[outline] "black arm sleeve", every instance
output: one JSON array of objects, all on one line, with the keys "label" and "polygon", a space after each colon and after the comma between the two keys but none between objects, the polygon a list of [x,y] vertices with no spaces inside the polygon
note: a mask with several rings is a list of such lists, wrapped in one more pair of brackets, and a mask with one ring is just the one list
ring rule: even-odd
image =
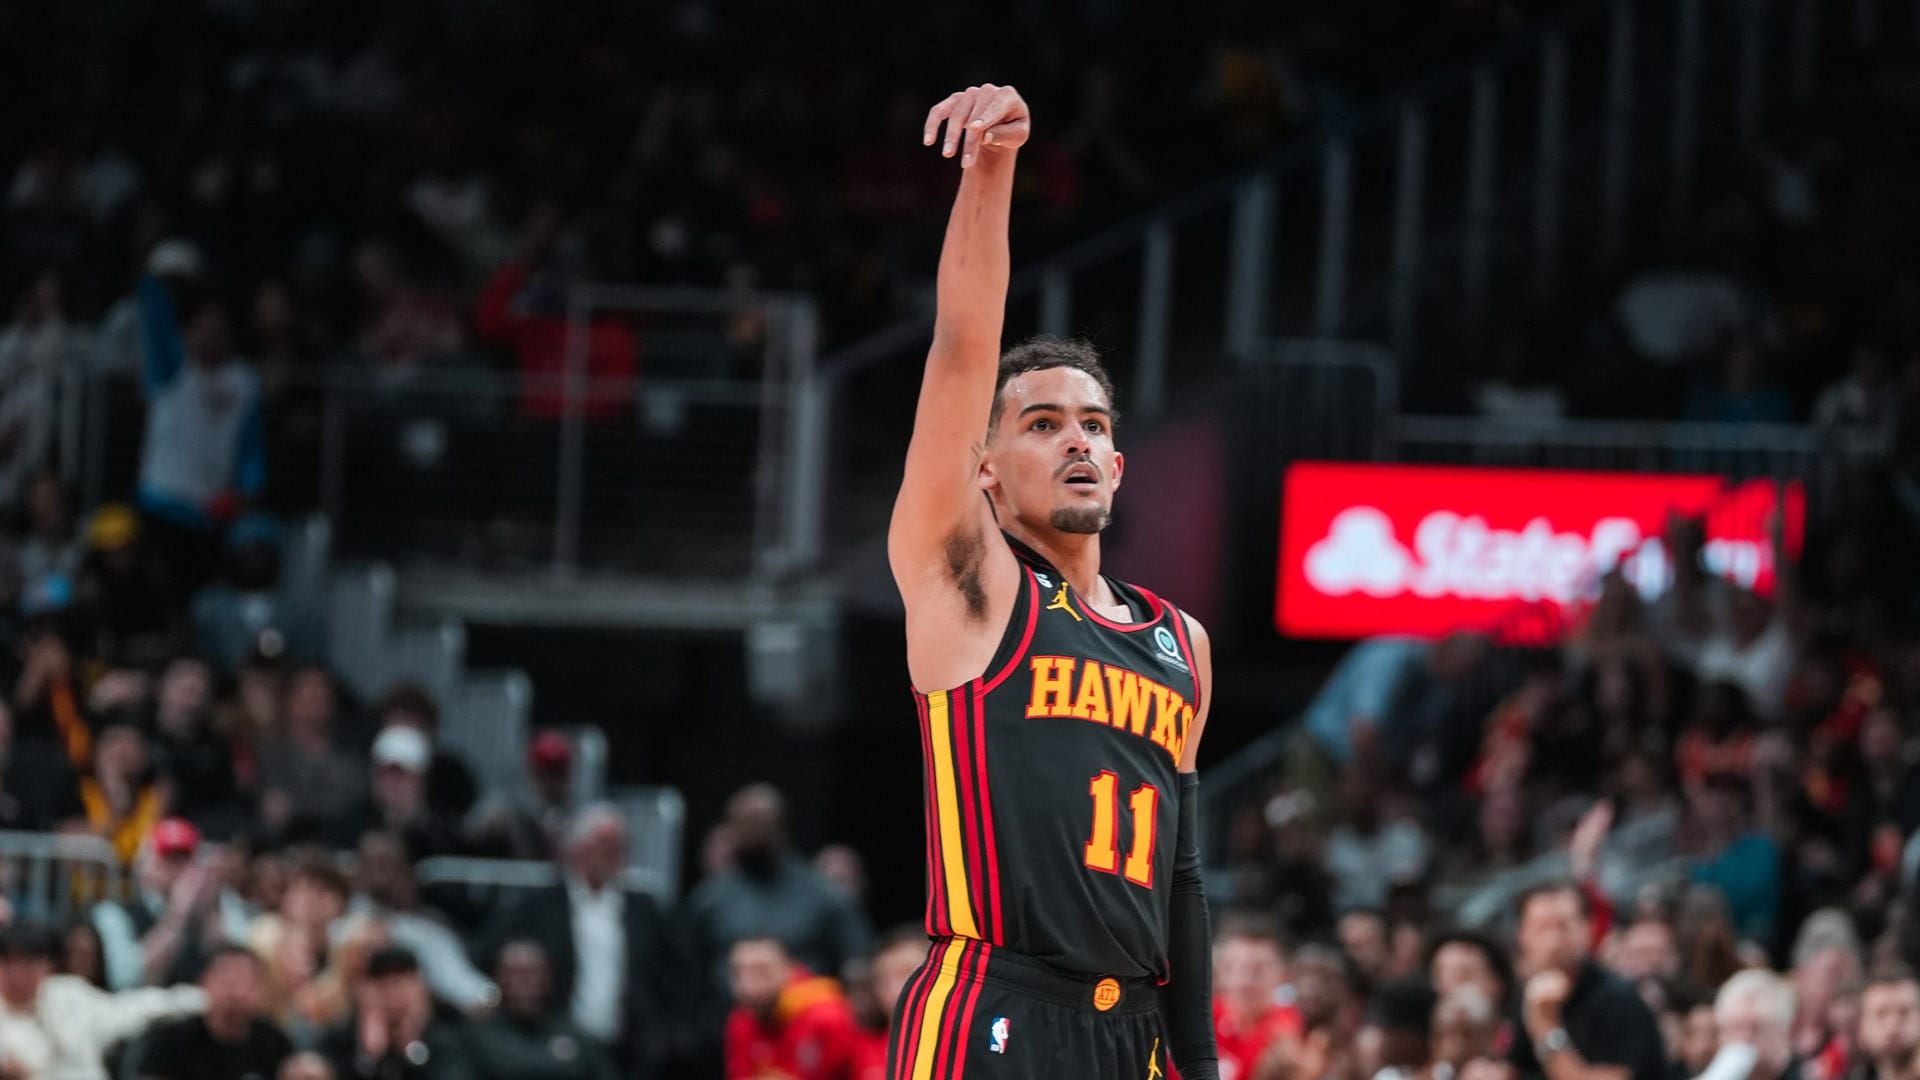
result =
[{"label": "black arm sleeve", "polygon": [[1159,991],[1159,1005],[1171,1055],[1184,1080],[1219,1080],[1217,1051],[1212,1024],[1211,995],[1211,947],[1209,917],[1203,888],[1198,837],[1198,774],[1189,772],[1179,774],[1179,804],[1169,932],[1169,980]]}]

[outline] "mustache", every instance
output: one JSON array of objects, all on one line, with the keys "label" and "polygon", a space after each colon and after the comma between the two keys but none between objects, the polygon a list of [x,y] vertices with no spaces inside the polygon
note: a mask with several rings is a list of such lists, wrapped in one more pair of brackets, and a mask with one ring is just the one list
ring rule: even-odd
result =
[{"label": "mustache", "polygon": [[1063,477],[1071,470],[1080,465],[1084,464],[1092,469],[1097,479],[1104,479],[1104,473],[1089,455],[1083,455],[1066,461],[1054,474],[1056,479]]}]

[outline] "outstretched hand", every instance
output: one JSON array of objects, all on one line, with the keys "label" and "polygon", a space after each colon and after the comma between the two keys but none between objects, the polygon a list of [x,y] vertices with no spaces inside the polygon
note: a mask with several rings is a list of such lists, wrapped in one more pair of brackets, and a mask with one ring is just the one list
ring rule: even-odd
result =
[{"label": "outstretched hand", "polygon": [[1030,134],[1030,112],[1024,100],[1013,87],[982,84],[953,93],[930,110],[923,129],[923,145],[932,146],[940,135],[941,125],[946,124],[941,147],[942,156],[951,158],[959,153],[963,169],[972,165],[983,151],[1010,152],[1025,144]]}]

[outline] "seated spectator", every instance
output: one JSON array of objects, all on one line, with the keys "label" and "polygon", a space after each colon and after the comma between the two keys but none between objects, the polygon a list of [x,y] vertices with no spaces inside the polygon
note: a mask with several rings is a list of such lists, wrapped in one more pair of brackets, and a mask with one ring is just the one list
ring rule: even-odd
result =
[{"label": "seated spectator", "polygon": [[170,810],[214,836],[225,836],[238,829],[250,815],[238,789],[231,753],[225,741],[212,731],[212,673],[205,663],[195,658],[179,658],[168,665],[161,678],[155,715],[157,765],[167,784]]},{"label": "seated spectator", "polygon": [[275,1080],[336,1080],[336,1073],[331,1064],[325,1057],[317,1053],[309,1051],[295,1054],[286,1060],[277,1074]]},{"label": "seated spectator", "polygon": [[1891,378],[1885,349],[1874,342],[1861,342],[1854,347],[1849,373],[1823,389],[1814,405],[1811,421],[1829,448],[1857,464],[1885,463],[1891,455],[1896,441],[1899,398]]},{"label": "seated spectator", "polygon": [[870,934],[864,916],[790,848],[787,836],[785,800],[775,788],[760,783],[739,791],[727,803],[726,822],[734,844],[734,865],[700,883],[684,903],[698,968],[725,986],[725,965],[733,942],[750,937],[773,937],[785,943],[797,962],[814,971],[835,972],[867,951]]},{"label": "seated spectator", "polygon": [[384,924],[393,943],[407,951],[435,997],[462,1010],[473,1011],[492,1006],[499,999],[496,987],[470,963],[459,937],[437,914],[420,903],[412,856],[400,835],[376,831],[363,836],[358,848],[357,893],[350,904],[350,911],[375,916]]},{"label": "seated spectator", "polygon": [[0,331],[0,505],[11,505],[20,498],[35,474],[49,462],[57,419],[56,396],[72,369],[78,366],[89,346],[86,331],[66,317],[59,274],[47,269],[38,274],[18,302],[14,321]]},{"label": "seated spectator", "polygon": [[240,517],[227,532],[225,579],[205,586],[192,596],[190,611],[196,650],[226,673],[237,669],[264,638],[273,642],[275,655],[282,655],[294,662],[309,663],[322,659],[324,633],[318,614],[279,590],[281,530],[274,518],[256,513]]},{"label": "seated spectator", "polygon": [[405,947],[389,946],[370,955],[365,976],[354,992],[354,1013],[325,1037],[320,1048],[338,1076],[352,1080],[472,1080],[476,1075],[467,1046],[464,1025],[457,1015],[437,1008],[422,977],[420,962]]},{"label": "seated spectator", "polygon": [[[62,935],[59,973],[74,976],[101,990],[109,990],[104,957],[104,947],[98,930],[90,920],[82,918],[69,922]],[[6,919],[0,919],[0,925],[4,925]]]},{"label": "seated spectator", "polygon": [[561,882],[530,894],[524,902],[506,914],[488,938],[493,941],[526,940],[539,944],[550,962],[555,1002],[563,1004],[575,1026],[614,1049],[617,1057],[625,1066],[651,1072],[668,1050],[667,1009],[681,995],[683,973],[661,912],[650,894],[624,890],[619,880],[628,850],[625,819],[616,807],[597,803],[577,813],[565,834]]},{"label": "seated spectator", "polygon": [[429,803],[429,777],[433,753],[429,740],[420,730],[408,725],[392,725],[381,730],[371,749],[371,779],[368,802],[356,811],[350,831],[362,834],[376,829],[397,833],[405,837],[410,850],[419,858],[458,853],[462,847],[457,820],[434,812]]},{"label": "seated spectator", "polygon": [[1385,913],[1378,908],[1362,907],[1343,912],[1336,925],[1338,941],[1352,970],[1369,985],[1385,978],[1389,955],[1389,922]]},{"label": "seated spectator", "polygon": [[0,829],[27,831],[48,831],[84,820],[85,810],[80,800],[76,776],[63,753],[46,741],[22,741],[16,738],[13,710],[0,700]]},{"label": "seated spectator", "polygon": [[1674,1080],[1690,1080],[1704,1072],[1718,1052],[1719,1033],[1712,1000],[1710,996],[1689,994],[1686,998],[1671,1002],[1680,1014],[1681,1026],[1670,1072]]},{"label": "seated spectator", "polygon": [[75,770],[88,770],[94,763],[93,738],[85,716],[73,651],[60,618],[44,615],[31,621],[20,638],[22,663],[12,691],[12,708],[16,737],[23,740],[42,740],[59,747]]},{"label": "seated spectator", "polygon": [[214,573],[218,530],[232,520],[245,501],[258,495],[264,483],[264,453],[258,378],[231,352],[226,312],[212,292],[189,289],[182,318],[176,318],[176,300],[168,284],[150,276],[138,288],[143,344],[143,382],[148,408],[141,453],[137,500],[152,543],[172,573],[172,596],[181,604]]},{"label": "seated spectator", "polygon": [[535,733],[526,750],[527,776],[513,788],[483,800],[474,812],[467,833],[478,846],[501,857],[544,861],[557,857],[567,822],[576,810],[573,788],[573,748],[564,734],[549,730]]},{"label": "seated spectator", "polygon": [[1738,1055],[1752,1063],[1743,1075],[1755,1080],[1795,1080],[1802,1075],[1791,1046],[1791,1029],[1795,1012],[1793,992],[1787,982],[1768,970],[1751,970],[1737,973],[1720,988],[1715,1001],[1715,1015],[1721,1043],[1720,1056]]},{"label": "seated spectator", "polygon": [[1431,1021],[1431,1048],[1428,1056],[1431,1064],[1425,1075],[1430,1080],[1459,1076],[1473,1061],[1492,1058],[1498,1051],[1498,1038],[1504,1027],[1498,1006],[1474,986],[1461,986],[1448,995],[1440,996],[1434,1006]]},{"label": "seated spectator", "polygon": [[441,713],[431,694],[417,683],[408,682],[394,686],[374,709],[376,727],[382,732],[394,727],[410,728],[425,737],[429,751],[425,780],[425,808],[450,832],[457,832],[460,823],[472,810],[478,798],[478,785],[470,768],[459,754],[439,745],[437,738]]},{"label": "seated spectator", "polygon": [[134,665],[159,664],[175,653],[174,631],[177,618],[166,569],[132,509],[122,504],[109,504],[93,511],[85,532],[86,551],[77,592],[78,606],[96,627],[99,654],[114,663]]},{"label": "seated spectator", "polygon": [[200,844],[198,832],[183,819],[169,818],[160,822],[134,862],[135,896],[126,901],[105,900],[95,905],[91,921],[100,933],[109,987],[116,990],[145,985],[169,985],[193,980],[203,959],[222,937],[217,884],[210,865],[194,861]]},{"label": "seated spectator", "polygon": [[258,958],[241,945],[225,944],[212,951],[198,981],[206,996],[206,1012],[162,1026],[150,1033],[139,1054],[135,1071],[139,1080],[246,1080],[274,1075],[293,1051],[291,1041],[264,1013],[263,969]]},{"label": "seated spectator", "polygon": [[1868,983],[1863,993],[1858,1035],[1860,1074],[1873,1080],[1916,1080],[1920,1075],[1920,983],[1909,969],[1896,968],[1877,975]]},{"label": "seated spectator", "polygon": [[249,928],[245,941],[264,964],[267,1006],[275,1021],[298,1036],[338,1018],[327,1016],[327,1004],[317,999],[322,992],[318,979],[328,973],[333,929],[345,915],[350,893],[348,881],[328,856],[316,853],[302,858],[293,868],[277,909],[258,916]]},{"label": "seated spectator", "polygon": [[1769,942],[1780,906],[1780,867],[1782,855],[1776,840],[1755,822],[1755,794],[1746,780],[1726,774],[1716,774],[1692,792],[1694,820],[1700,837],[1699,855],[1690,871],[1691,880],[1716,887],[1725,898],[1734,927],[1743,940]]},{"label": "seated spectator", "polygon": [[1392,981],[1378,988],[1372,996],[1354,1045],[1359,1075],[1377,1080],[1411,1080],[1429,1059],[1433,1016],[1436,1011],[1433,988],[1423,979]]},{"label": "seated spectator", "polygon": [[1609,965],[1619,976],[1636,983],[1647,978],[1674,979],[1680,975],[1680,957],[1675,933],[1670,923],[1660,919],[1645,918],[1637,920],[1621,931]]},{"label": "seated spectator", "polygon": [[314,666],[297,669],[286,683],[281,710],[282,732],[261,745],[258,767],[262,819],[279,832],[302,831],[350,844],[355,837],[344,837],[340,834],[351,829],[350,813],[365,801],[365,768],[334,746],[335,693],[332,678],[325,668]]},{"label": "seated spectator", "polygon": [[1521,987],[1508,1060],[1522,1078],[1533,1080],[1549,1076],[1546,1061],[1557,1058],[1552,1076],[1579,1074],[1628,1080],[1664,1080],[1666,1051],[1655,1019],[1632,985],[1600,967],[1592,958],[1592,930],[1586,892],[1571,883],[1553,883],[1528,890],[1517,900],[1516,971]]},{"label": "seated spectator", "polygon": [[66,607],[74,598],[85,554],[59,476],[50,470],[40,470],[28,483],[25,497],[28,531],[15,554],[22,612],[29,614]]},{"label": "seated spectator", "polygon": [[1755,343],[1745,338],[1736,338],[1725,350],[1717,384],[1695,386],[1687,405],[1686,416],[1688,420],[1729,424],[1760,423],[1783,423],[1792,419],[1790,404],[1783,390],[1776,384],[1766,381],[1763,359]]},{"label": "seated spectator", "polygon": [[1280,998],[1288,976],[1280,939],[1270,919],[1230,914],[1222,919],[1215,933],[1212,961],[1214,997],[1212,1011],[1222,1079],[1248,1075],[1267,1046],[1281,1038],[1301,1036],[1304,1026],[1297,1006]]},{"label": "seated spectator", "polygon": [[363,306],[357,344],[361,356],[382,371],[397,373],[414,370],[429,361],[441,360],[461,351],[466,333],[454,304],[437,291],[407,277],[400,263],[400,256],[387,242],[371,241],[362,245],[353,260]]},{"label": "seated spectator", "polygon": [[924,929],[919,926],[902,926],[883,936],[867,962],[871,991],[878,1016],[878,1023],[863,1030],[856,1050],[852,1080],[886,1080],[887,1048],[892,1020],[908,982],[929,956],[929,943]]},{"label": "seated spectator", "polygon": [[501,1007],[497,1014],[473,1024],[468,1033],[475,1068],[481,1080],[610,1080],[618,1074],[599,1041],[582,1030],[554,1005],[546,953],[536,942],[521,940],[509,942],[500,951],[494,979],[501,990]]},{"label": "seated spectator", "polygon": [[156,1021],[197,1013],[205,1007],[206,994],[197,986],[133,989],[113,993],[98,989],[76,976],[53,973],[60,940],[52,930],[34,922],[19,922],[0,929],[0,1075],[67,1080],[109,1080],[104,1058],[110,1046],[139,1034]]},{"label": "seated spectator", "polygon": [[90,832],[107,840],[122,861],[130,863],[165,810],[165,795],[152,769],[147,742],[137,729],[127,723],[115,723],[101,730],[92,747],[92,769],[79,780],[79,793]]},{"label": "seated spectator", "polygon": [[846,1075],[852,1064],[858,1032],[850,1009],[837,983],[798,964],[776,938],[750,937],[734,942],[729,952],[729,968],[734,1004],[725,1028],[725,1077],[729,1080],[746,1080],[771,1074],[802,1080],[828,1080]]},{"label": "seated spectator", "polygon": [[1513,989],[1513,976],[1511,966],[1501,946],[1492,939],[1474,931],[1458,930],[1440,934],[1429,946],[1427,972],[1437,994],[1444,999],[1464,987],[1472,987],[1504,1014]]},{"label": "seated spectator", "polygon": [[1791,1051],[1810,1066],[1835,1074],[1848,1056],[1847,1047],[1853,1035],[1853,1024],[1838,1020],[1836,1008],[1857,994],[1862,980],[1860,944],[1849,917],[1842,911],[1828,909],[1814,913],[1803,923],[1793,951],[1792,998],[1795,1006],[1791,1035]]}]

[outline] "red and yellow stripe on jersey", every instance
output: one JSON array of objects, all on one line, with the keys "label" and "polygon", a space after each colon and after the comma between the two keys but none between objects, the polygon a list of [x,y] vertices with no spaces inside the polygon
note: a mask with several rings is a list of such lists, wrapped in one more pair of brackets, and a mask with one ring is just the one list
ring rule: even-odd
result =
[{"label": "red and yellow stripe on jersey", "polygon": [[928,959],[903,992],[904,1007],[900,1017],[893,1071],[887,1080],[926,1080],[953,1075],[968,1046],[975,1004],[981,991],[992,946],[980,941],[949,938],[935,942]]},{"label": "red and yellow stripe on jersey", "polygon": [[928,882],[927,933],[936,938],[953,937],[998,943],[1002,940],[998,866],[986,757],[986,738],[983,708],[986,688],[977,680],[956,689],[916,694],[921,729],[927,805]]}]

